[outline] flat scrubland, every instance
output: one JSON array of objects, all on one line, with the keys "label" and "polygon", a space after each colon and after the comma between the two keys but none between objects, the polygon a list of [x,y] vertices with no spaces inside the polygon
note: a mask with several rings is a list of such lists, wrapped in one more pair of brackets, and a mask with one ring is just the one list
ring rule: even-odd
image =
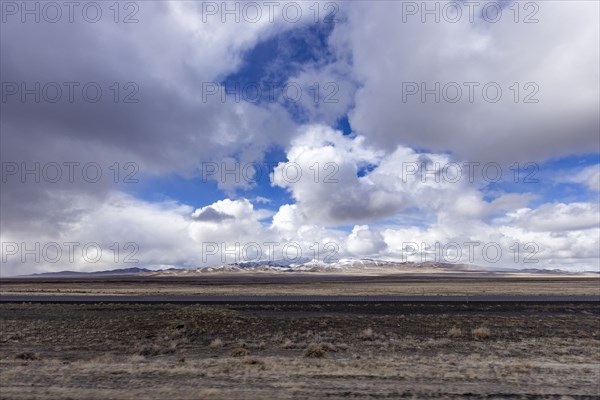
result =
[{"label": "flat scrubland", "polygon": [[0,294],[107,295],[309,295],[506,295],[600,295],[600,276],[596,274],[555,276],[522,274],[478,273],[461,272],[437,274],[366,274],[358,275],[310,273],[281,273],[277,274],[259,273],[208,273],[192,277],[162,277],[139,275],[106,277],[48,277],[0,279]]},{"label": "flat scrubland", "polygon": [[475,398],[496,399],[596,399],[600,397],[600,307],[597,303],[493,304],[281,304],[277,305],[71,304],[6,304],[0,304],[0,399],[318,399]]}]

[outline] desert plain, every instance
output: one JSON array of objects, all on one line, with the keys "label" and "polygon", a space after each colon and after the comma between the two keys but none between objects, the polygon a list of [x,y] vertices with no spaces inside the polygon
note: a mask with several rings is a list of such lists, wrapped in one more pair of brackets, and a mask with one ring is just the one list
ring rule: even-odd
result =
[{"label": "desert plain", "polygon": [[[600,399],[600,306],[598,302],[484,302],[296,303],[292,302],[240,304],[35,303],[0,303],[0,399],[393,399],[397,398],[544,399]],[[599,295],[600,282],[597,276],[554,276],[459,274],[420,275],[407,274],[359,276],[316,274],[255,274],[210,274],[185,278],[148,276],[7,278],[0,281],[0,294],[77,294],[91,297],[96,294],[259,295],[307,295],[456,294]]]}]

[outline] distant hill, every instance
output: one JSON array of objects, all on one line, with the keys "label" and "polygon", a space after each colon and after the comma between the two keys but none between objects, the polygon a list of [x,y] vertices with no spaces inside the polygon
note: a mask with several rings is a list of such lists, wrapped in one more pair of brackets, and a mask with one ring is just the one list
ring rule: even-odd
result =
[{"label": "distant hill", "polygon": [[145,268],[132,267],[134,268],[117,269],[101,271],[91,272],[69,271],[52,272],[33,274],[27,276],[59,276],[57,277],[66,276],[83,276],[106,275],[118,275],[141,274],[143,273],[156,272]]}]

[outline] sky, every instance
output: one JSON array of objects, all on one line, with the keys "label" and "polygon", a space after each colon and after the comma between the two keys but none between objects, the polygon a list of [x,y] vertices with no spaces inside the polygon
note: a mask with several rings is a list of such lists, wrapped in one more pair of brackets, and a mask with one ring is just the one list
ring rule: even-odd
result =
[{"label": "sky", "polygon": [[600,271],[600,108],[599,3],[594,1],[479,2],[344,1],[210,2],[206,1],[30,2],[1,2],[0,220],[2,276],[66,270],[93,271],[119,268],[194,268],[227,263],[273,260],[294,264],[311,260],[328,263],[347,258],[373,258],[412,262],[432,261],[475,264],[489,268],[559,268],[572,271]]}]

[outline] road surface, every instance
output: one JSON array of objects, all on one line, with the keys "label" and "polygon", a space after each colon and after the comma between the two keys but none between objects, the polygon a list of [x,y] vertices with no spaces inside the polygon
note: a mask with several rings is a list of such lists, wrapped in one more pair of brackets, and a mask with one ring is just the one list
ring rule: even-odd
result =
[{"label": "road surface", "polygon": [[35,303],[160,303],[207,304],[264,303],[356,303],[412,302],[417,303],[426,302],[449,303],[484,302],[494,303],[505,302],[533,302],[537,303],[552,302],[600,302],[600,296],[526,296],[522,295],[512,296],[508,295],[472,296],[420,296],[416,295],[402,296],[302,296],[295,295],[287,296],[276,295],[258,296],[176,296],[170,295],[142,296],[120,295],[0,295],[0,303],[20,303],[24,302]]}]

